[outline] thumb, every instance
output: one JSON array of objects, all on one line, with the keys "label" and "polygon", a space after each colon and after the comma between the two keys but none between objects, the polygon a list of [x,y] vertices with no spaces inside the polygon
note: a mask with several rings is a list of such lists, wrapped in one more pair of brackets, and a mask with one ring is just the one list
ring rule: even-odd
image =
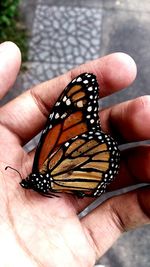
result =
[{"label": "thumb", "polygon": [[21,54],[19,49],[14,43],[10,42],[5,42],[0,44],[0,99],[6,94],[9,88],[13,85],[15,81],[20,68],[21,62]]}]

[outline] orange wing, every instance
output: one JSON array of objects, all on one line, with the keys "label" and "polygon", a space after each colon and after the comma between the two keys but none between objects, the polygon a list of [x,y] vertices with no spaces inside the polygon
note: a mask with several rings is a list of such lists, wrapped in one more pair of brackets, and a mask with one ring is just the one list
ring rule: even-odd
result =
[{"label": "orange wing", "polygon": [[96,128],[100,129],[100,125],[98,115],[98,84],[94,75],[85,73],[81,75],[76,78],[67,86],[62,94],[56,103],[50,115],[42,134],[39,144],[37,148],[33,166],[33,172],[42,171],[43,166],[45,161],[54,153],[54,151],[64,143],[74,137],[89,131]]},{"label": "orange wing", "polygon": [[51,182],[49,187],[51,192],[62,192],[73,193],[79,196],[97,196],[104,192],[107,184],[111,182],[117,173],[119,165],[119,152],[116,144],[112,138],[102,132],[98,133],[99,132],[89,134],[82,134],[77,138],[73,138],[68,142],[63,145],[54,153],[52,157],[48,158],[43,166],[43,170],[48,170],[51,178]]},{"label": "orange wing", "polygon": [[101,131],[98,113],[98,85],[96,78],[93,74],[84,73],[77,77],[67,86],[55,105],[49,117],[44,130],[43,130],[39,144],[36,151],[32,173],[25,179],[20,182],[21,186],[27,189],[32,189],[46,196],[54,196],[55,193],[62,192],[73,193],[80,197],[87,196],[97,196],[104,192],[107,184],[113,180],[118,171],[119,165],[119,151],[116,143],[112,138]]}]

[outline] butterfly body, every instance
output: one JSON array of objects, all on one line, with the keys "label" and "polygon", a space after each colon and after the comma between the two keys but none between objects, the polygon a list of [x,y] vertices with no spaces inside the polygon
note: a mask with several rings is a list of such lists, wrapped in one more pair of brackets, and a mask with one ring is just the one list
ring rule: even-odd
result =
[{"label": "butterfly body", "polygon": [[22,180],[21,186],[27,189],[32,189],[46,196],[50,196],[63,192],[75,194],[80,197],[87,196],[97,196],[104,192],[107,184],[111,182],[117,174],[119,166],[119,158],[120,154],[116,142],[108,135],[102,132],[100,125],[98,113],[98,85],[96,78],[93,74],[84,73],[77,77],[67,86],[55,105],[43,131],[35,156],[32,173],[27,178]]}]

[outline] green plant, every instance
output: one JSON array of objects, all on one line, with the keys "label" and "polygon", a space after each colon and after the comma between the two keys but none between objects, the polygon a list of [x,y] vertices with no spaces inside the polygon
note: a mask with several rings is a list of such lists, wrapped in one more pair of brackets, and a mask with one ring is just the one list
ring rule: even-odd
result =
[{"label": "green plant", "polygon": [[19,4],[20,0],[1,0],[0,3],[0,42],[1,42],[9,40],[15,42],[21,50],[22,54],[23,61],[26,61],[27,59],[27,37],[26,30],[22,22],[21,21],[19,14]]}]

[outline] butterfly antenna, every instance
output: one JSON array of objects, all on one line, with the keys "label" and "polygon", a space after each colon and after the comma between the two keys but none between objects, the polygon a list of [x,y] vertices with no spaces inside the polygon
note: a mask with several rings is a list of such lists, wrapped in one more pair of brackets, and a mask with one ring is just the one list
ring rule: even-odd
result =
[{"label": "butterfly antenna", "polygon": [[23,179],[19,171],[16,169],[10,166],[6,166],[5,169],[6,171],[8,168],[13,170],[17,172],[19,175],[22,181],[22,179]]}]

